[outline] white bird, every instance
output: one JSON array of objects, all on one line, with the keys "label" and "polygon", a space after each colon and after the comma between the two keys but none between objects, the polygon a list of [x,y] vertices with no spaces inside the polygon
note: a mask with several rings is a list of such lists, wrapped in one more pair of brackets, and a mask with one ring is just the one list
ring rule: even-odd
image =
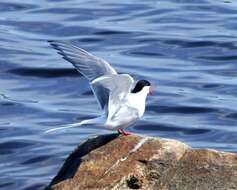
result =
[{"label": "white bird", "polygon": [[139,80],[135,85],[134,79],[130,75],[126,74],[119,74],[114,70],[109,63],[102,59],[97,57],[86,51],[70,43],[62,41],[49,41],[52,47],[56,49],[60,55],[62,55],[64,59],[72,63],[75,68],[85,77],[89,80],[90,86],[103,112],[102,116],[92,119],[84,120],[78,123],[70,124],[64,127],[60,127],[51,129],[45,132],[46,133],[61,129],[67,129],[65,128],[75,127],[83,125],[93,125],[109,129],[116,130],[121,134],[125,135],[129,135],[130,133],[124,131],[124,128],[130,126],[143,116],[145,109],[146,96],[152,92],[151,84],[146,80]]}]

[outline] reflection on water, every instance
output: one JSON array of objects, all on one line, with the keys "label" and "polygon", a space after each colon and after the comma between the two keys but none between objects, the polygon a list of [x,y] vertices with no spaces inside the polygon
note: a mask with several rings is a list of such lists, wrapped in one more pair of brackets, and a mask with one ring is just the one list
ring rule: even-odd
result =
[{"label": "reflection on water", "polygon": [[56,39],[73,41],[81,47],[109,61],[119,72],[129,73],[137,79],[147,79],[156,85],[156,95],[148,98],[147,111],[142,121],[130,129],[132,132],[181,140],[195,147],[202,147],[213,148],[226,151],[237,152],[237,132],[236,127],[237,119],[236,86],[237,68],[236,14],[237,2],[226,3],[219,1],[212,2],[207,0],[191,1],[152,0],[148,1],[123,0],[119,2],[86,0],[55,1],[49,0],[20,2],[16,0],[11,1],[3,0],[0,4],[0,38],[1,42],[0,53],[0,152],[0,189],[11,189],[30,190],[43,189],[57,172],[67,156],[79,142],[93,135],[106,133],[109,131],[92,128],[76,128],[60,133],[44,135],[43,131],[56,126],[77,121],[100,114],[100,110],[89,88],[88,83],[70,64],[65,61],[48,45],[47,41]]}]

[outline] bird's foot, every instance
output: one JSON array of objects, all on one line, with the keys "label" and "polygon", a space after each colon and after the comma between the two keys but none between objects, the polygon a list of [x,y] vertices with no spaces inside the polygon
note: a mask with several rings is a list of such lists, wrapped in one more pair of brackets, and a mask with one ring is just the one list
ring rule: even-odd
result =
[{"label": "bird's foot", "polygon": [[132,133],[124,131],[123,129],[118,129],[118,133],[124,135],[125,136],[132,135]]}]

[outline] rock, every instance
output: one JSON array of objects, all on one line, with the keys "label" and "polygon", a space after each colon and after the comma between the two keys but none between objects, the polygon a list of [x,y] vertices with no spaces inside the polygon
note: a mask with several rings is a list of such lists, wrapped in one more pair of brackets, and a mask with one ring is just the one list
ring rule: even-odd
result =
[{"label": "rock", "polygon": [[56,177],[52,181],[47,189],[56,190],[85,190],[89,189],[110,190],[126,189],[167,190],[226,190],[237,189],[237,155],[232,153],[226,153],[213,150],[203,149],[204,150],[193,149],[181,142],[174,140],[138,136],[134,135],[128,136],[119,136],[116,134],[111,134],[94,137],[80,144],[76,150],[70,155]]}]

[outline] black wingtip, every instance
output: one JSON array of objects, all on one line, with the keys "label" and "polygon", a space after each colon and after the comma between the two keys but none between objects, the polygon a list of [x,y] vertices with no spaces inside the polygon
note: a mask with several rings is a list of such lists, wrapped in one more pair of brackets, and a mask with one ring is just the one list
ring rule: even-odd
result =
[{"label": "black wingtip", "polygon": [[55,41],[53,40],[47,40],[47,41],[51,46],[55,48]]},{"label": "black wingtip", "polygon": [[55,46],[61,42],[63,41],[61,41],[57,40],[59,41],[55,40],[47,40],[47,42],[51,45]]},{"label": "black wingtip", "polygon": [[67,42],[66,41],[56,40],[47,40],[48,43],[54,48],[58,50],[60,50],[60,47],[59,49],[60,44],[66,44]]},{"label": "black wingtip", "polygon": [[55,49],[59,51],[60,51],[60,49],[57,44],[57,41],[51,40],[47,40],[50,45]]},{"label": "black wingtip", "polygon": [[54,41],[52,40],[47,40],[47,42],[51,43],[52,42]]},{"label": "black wingtip", "polygon": [[65,54],[62,50],[58,45],[59,41],[51,40],[47,40],[50,45],[56,50],[57,50],[57,53],[62,56],[62,58],[68,61],[70,60],[67,60],[67,58]]},{"label": "black wingtip", "polygon": [[47,40],[47,42],[51,45],[56,45],[57,43],[57,41],[53,40]]}]

